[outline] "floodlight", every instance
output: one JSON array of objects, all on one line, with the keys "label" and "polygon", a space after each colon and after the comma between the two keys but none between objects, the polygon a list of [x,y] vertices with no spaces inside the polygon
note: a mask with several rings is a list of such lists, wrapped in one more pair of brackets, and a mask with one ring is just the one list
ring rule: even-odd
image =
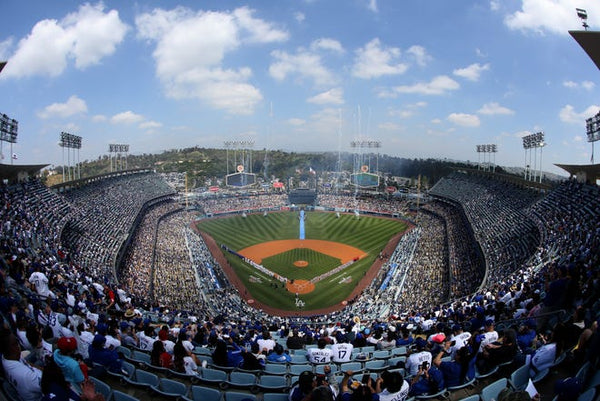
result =
[{"label": "floodlight", "polygon": [[578,8],[576,8],[576,11],[578,16],[582,21],[582,25],[586,31],[589,26],[586,21],[587,21],[587,14],[586,10]]}]

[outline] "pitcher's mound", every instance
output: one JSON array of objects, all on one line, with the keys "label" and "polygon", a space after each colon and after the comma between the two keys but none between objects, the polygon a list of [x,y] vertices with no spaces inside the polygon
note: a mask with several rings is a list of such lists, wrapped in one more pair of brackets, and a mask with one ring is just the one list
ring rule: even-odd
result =
[{"label": "pitcher's mound", "polygon": [[309,293],[313,291],[315,287],[315,285],[309,281],[305,280],[294,280],[293,283],[287,282],[286,287],[289,292],[301,294],[305,294]]},{"label": "pitcher's mound", "polygon": [[293,263],[295,267],[303,268],[308,266],[308,262],[303,260],[298,260]]}]

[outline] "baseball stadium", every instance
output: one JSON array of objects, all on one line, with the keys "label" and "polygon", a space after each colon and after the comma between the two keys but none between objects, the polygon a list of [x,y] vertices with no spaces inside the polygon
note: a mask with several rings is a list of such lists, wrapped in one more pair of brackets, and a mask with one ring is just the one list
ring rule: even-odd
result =
[{"label": "baseball stadium", "polygon": [[[368,401],[438,401],[598,400],[600,380],[600,164],[556,164],[569,178],[551,179],[542,172],[543,132],[522,136],[526,156],[539,153],[539,173],[535,164],[513,173],[495,165],[496,145],[477,145],[477,153],[484,153],[484,163],[435,161],[440,176],[426,181],[420,172],[399,178],[379,165],[381,141],[361,138],[351,142],[352,153],[330,152],[329,169],[310,163],[311,154],[279,151],[290,164],[270,175],[267,149],[257,163],[252,141],[227,140],[222,148],[203,149],[202,160],[193,166],[182,155],[201,152],[197,149],[178,149],[174,171],[161,171],[168,160],[161,155],[129,156],[129,144],[109,143],[110,156],[73,165],[1,164],[0,303],[2,363],[0,400],[23,400]],[[586,30],[570,33],[600,69],[600,33]],[[18,122],[4,114],[0,116],[0,142],[16,143]],[[81,149],[81,137],[62,132],[59,145],[64,153]],[[586,121],[590,143],[600,139],[600,112]],[[190,189],[187,180],[202,173],[203,182]],[[100,173],[80,175],[80,167]],[[236,17],[251,25],[244,17],[245,8]]]}]

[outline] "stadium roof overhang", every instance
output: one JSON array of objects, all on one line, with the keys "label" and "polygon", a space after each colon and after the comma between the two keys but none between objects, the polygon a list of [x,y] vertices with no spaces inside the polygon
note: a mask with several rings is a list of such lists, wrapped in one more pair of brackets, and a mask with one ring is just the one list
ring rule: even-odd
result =
[{"label": "stadium roof overhang", "polygon": [[32,176],[36,176],[42,169],[48,166],[48,164],[32,165],[12,165],[0,164],[0,179],[7,180],[12,183],[22,181]]},{"label": "stadium roof overhang", "polygon": [[592,60],[600,70],[600,31],[579,31],[569,31],[569,33],[579,44]]},{"label": "stadium roof overhang", "polygon": [[561,168],[568,172],[572,177],[576,177],[577,181],[582,182],[596,183],[596,182],[600,177],[600,164],[582,165],[556,164],[555,165]]}]

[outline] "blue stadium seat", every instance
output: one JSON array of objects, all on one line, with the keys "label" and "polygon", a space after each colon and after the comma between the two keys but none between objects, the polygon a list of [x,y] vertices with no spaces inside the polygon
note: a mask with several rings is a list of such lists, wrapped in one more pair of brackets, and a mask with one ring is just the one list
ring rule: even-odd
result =
[{"label": "blue stadium seat", "polygon": [[304,364],[300,365],[290,365],[289,367],[289,371],[290,375],[292,375],[296,376],[301,374],[302,372],[307,371],[313,371],[313,369],[312,365],[308,364]]},{"label": "blue stadium seat", "polygon": [[516,391],[520,391],[525,389],[528,383],[530,377],[529,372],[530,369],[528,365],[523,365],[517,369],[512,372],[509,379],[509,385]]},{"label": "blue stadium seat", "polygon": [[227,391],[223,394],[225,394],[225,401],[258,401],[256,395],[247,393],[232,391]]},{"label": "blue stadium seat", "polygon": [[201,370],[200,380],[205,383],[219,384],[227,380],[227,373],[221,370],[205,368]]},{"label": "blue stadium seat", "polygon": [[266,363],[264,371],[263,369],[263,375],[286,375],[288,372],[287,365],[283,364],[267,364]]},{"label": "blue stadium seat", "polygon": [[503,389],[507,387],[507,378],[502,378],[488,385],[481,390],[481,401],[488,401],[497,400],[499,394]]},{"label": "blue stadium seat", "polygon": [[153,386],[157,386],[159,382],[159,378],[156,374],[139,369],[136,369],[132,377],[130,378],[123,377],[124,381],[134,386],[142,388],[146,388],[148,389]]},{"label": "blue stadium seat", "polygon": [[194,401],[222,401],[222,394],[219,390],[203,386],[193,385],[190,390],[191,399]]},{"label": "blue stadium seat", "polygon": [[113,390],[112,395],[112,401],[140,401],[139,399],[127,394],[117,390]]},{"label": "blue stadium seat", "polygon": [[264,393],[263,397],[263,401],[288,401],[289,397],[289,395],[284,393]]},{"label": "blue stadium seat", "polygon": [[[223,388],[233,387],[236,388],[250,389],[256,385],[256,376],[250,373],[238,372],[235,371],[230,373],[229,379],[219,385]],[[276,377],[275,375],[271,377]]]},{"label": "blue stadium seat", "polygon": [[109,400],[111,397],[112,393],[112,389],[109,385],[93,376],[89,376],[89,379],[94,383],[94,387],[96,392],[101,394],[104,396],[105,400]]},{"label": "blue stadium seat", "polygon": [[152,386],[151,389],[157,394],[164,397],[173,398],[179,398],[185,396],[187,393],[187,389],[186,385],[178,381],[170,379],[165,378],[161,378],[157,386]]},{"label": "blue stadium seat", "polygon": [[283,376],[274,376],[264,375],[259,378],[257,385],[260,390],[264,392],[268,391],[277,392],[282,392],[287,391],[289,387],[288,388],[287,378]]}]

